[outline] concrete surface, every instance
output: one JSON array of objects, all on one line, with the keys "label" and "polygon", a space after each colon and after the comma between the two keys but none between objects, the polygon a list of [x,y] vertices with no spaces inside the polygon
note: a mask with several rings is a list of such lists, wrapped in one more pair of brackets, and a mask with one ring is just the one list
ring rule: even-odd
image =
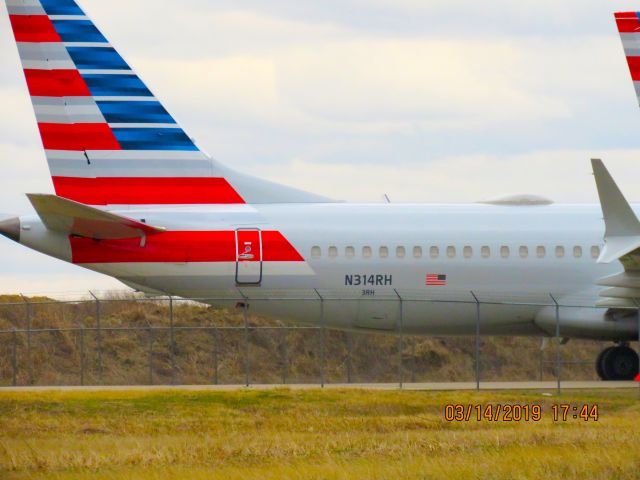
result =
[{"label": "concrete surface", "polygon": [[[49,391],[72,392],[115,391],[215,391],[257,390],[290,389],[320,389],[320,384],[290,385],[275,384],[273,385],[252,385],[248,387],[243,385],[197,385],[173,386],[165,385],[143,386],[45,386],[19,387],[0,387],[0,393],[5,392],[44,392]],[[480,389],[485,391],[498,390],[545,390],[556,391],[557,381],[535,382],[481,382]],[[476,382],[444,382],[442,383],[409,383],[402,386],[403,390],[420,391],[460,391],[476,390]],[[565,390],[574,389],[586,390],[595,389],[619,389],[640,388],[640,384],[636,382],[568,381],[561,383],[561,389]],[[400,388],[397,382],[392,384],[337,384],[325,385],[325,389],[360,389],[383,390],[396,390]]]}]

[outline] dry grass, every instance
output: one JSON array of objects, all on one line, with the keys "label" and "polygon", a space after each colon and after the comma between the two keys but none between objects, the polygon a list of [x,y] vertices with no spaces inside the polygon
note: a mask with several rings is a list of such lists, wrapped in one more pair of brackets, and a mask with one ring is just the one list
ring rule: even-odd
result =
[{"label": "dry grass", "polygon": [[[149,325],[166,328],[169,324],[169,313],[166,302],[111,298],[100,303],[102,328],[132,327],[134,331],[103,331],[101,336],[102,354],[99,361],[97,332],[88,329],[83,337],[76,331],[34,332],[29,339],[26,333],[11,334],[13,328],[24,329],[27,325],[27,308],[20,297],[0,295],[0,329],[8,333],[0,333],[0,385],[9,385],[13,378],[13,347],[15,341],[18,385],[28,385],[29,359],[27,346],[30,341],[34,385],[72,385],[80,383],[80,359],[83,344],[85,364],[84,379],[87,385],[133,385],[149,383],[149,363],[152,363],[152,381],[157,384],[170,384],[172,380],[171,344],[168,330],[157,330],[153,335],[153,354],[149,354]],[[224,384],[243,384],[245,377],[245,352],[249,354],[252,383],[320,383],[321,333],[316,330],[300,330],[288,332],[276,329],[251,329],[248,338],[249,348],[245,350],[245,335],[242,311],[218,309],[186,302],[176,302],[174,310],[175,325],[179,327],[210,326],[237,326],[240,330],[188,330],[176,332],[174,345],[176,380],[184,384],[209,384],[217,380]],[[352,382],[398,382],[398,341],[395,335],[378,335],[330,331],[326,333],[324,377],[328,383],[346,383],[351,375]],[[449,338],[406,337],[402,348],[403,376],[405,381],[429,382],[438,381],[470,381],[474,379],[475,340],[469,337]],[[488,337],[482,339],[482,377],[484,381],[533,380],[540,376],[540,338]],[[90,328],[97,325],[95,302],[56,304],[32,297],[30,310],[33,329],[70,329],[83,325]],[[573,340],[563,348],[563,359],[587,363],[564,368],[564,380],[595,380],[594,360],[604,344]],[[250,315],[250,327],[282,327],[282,322]],[[546,363],[542,376],[548,380],[554,378],[550,363]],[[546,360],[554,359],[554,347],[544,352]]]},{"label": "dry grass", "polygon": [[[516,479],[520,478],[607,479],[640,478],[640,434],[637,427],[640,419],[640,402],[637,391],[576,392],[552,399],[538,393],[476,392],[454,393],[340,390],[276,391],[190,392],[0,393],[0,477],[4,480],[21,479],[248,479],[446,479],[465,478]],[[474,403],[542,403],[546,416],[541,423],[447,423],[443,417],[444,405],[451,402]],[[550,418],[550,404],[562,401],[576,404],[599,402],[601,418],[597,423],[577,421],[554,424]]]}]

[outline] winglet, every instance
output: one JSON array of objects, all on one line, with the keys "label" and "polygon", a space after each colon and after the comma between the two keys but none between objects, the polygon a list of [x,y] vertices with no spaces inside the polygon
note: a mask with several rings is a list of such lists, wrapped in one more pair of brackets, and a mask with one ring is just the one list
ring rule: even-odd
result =
[{"label": "winglet", "polygon": [[605,235],[605,247],[598,261],[602,263],[609,263],[616,260],[640,247],[640,222],[604,164],[601,159],[592,159],[592,165],[601,205],[606,228]]}]

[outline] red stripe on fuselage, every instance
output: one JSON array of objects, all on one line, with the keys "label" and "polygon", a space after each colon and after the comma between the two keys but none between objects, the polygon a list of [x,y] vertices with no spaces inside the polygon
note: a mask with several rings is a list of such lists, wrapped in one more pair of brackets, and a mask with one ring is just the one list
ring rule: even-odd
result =
[{"label": "red stripe on fuselage", "polygon": [[92,96],[90,91],[78,70],[47,70],[25,69],[24,71],[29,91],[31,96],[56,97],[87,96]]},{"label": "red stripe on fuselage", "polygon": [[[143,247],[139,238],[116,240],[106,240],[98,241],[85,238],[70,237],[73,264],[135,263],[180,263],[195,262],[199,263],[218,262],[236,262],[236,231],[187,231],[185,232],[168,232],[148,236]],[[263,231],[262,235],[263,241],[262,255],[265,262],[280,262],[285,261],[298,262],[305,260],[283,235],[276,231]]]},{"label": "red stripe on fuselage", "polygon": [[10,15],[10,20],[14,35],[17,42],[61,42],[61,39],[48,16],[44,15]]},{"label": "red stripe on fuselage", "polygon": [[266,261],[304,261],[304,259],[281,233],[277,231],[262,231],[262,241],[263,259]]},{"label": "red stripe on fuselage", "polygon": [[38,123],[42,139],[45,149],[56,150],[82,151],[91,150],[121,150],[121,146],[116,139],[108,124],[104,123],[78,124],[68,124]]},{"label": "red stripe on fuselage", "polygon": [[101,177],[97,178],[59,177],[54,176],[53,181],[56,192],[59,196],[90,205],[165,205],[188,204],[245,204],[244,200],[224,178],[198,177]]}]

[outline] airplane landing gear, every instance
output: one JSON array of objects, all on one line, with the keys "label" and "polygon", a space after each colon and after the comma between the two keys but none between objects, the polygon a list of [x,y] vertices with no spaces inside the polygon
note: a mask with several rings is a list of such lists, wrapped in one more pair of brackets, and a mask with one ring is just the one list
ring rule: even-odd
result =
[{"label": "airplane landing gear", "polygon": [[599,355],[596,361],[596,369],[599,377],[605,381],[625,381],[634,380],[639,372],[639,360],[638,355],[633,349],[626,345],[619,345],[606,348]]}]

